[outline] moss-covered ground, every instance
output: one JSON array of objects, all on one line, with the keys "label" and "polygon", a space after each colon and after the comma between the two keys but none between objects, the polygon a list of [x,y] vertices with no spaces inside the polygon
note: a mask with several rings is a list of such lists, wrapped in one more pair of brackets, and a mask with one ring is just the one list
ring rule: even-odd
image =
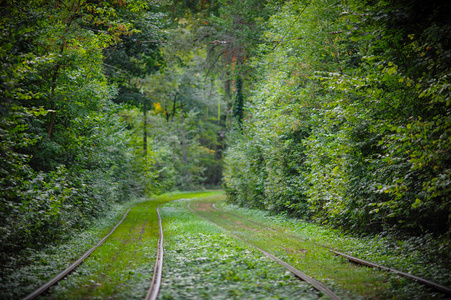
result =
[{"label": "moss-covered ground", "polygon": [[341,295],[346,299],[357,295],[372,299],[438,299],[447,298],[444,294],[404,277],[354,264],[329,252],[327,248],[318,247],[319,244],[366,260],[431,280],[444,286],[451,287],[451,252],[450,246],[430,236],[402,239],[400,237],[380,234],[375,236],[359,237],[326,227],[283,215],[273,215],[264,211],[238,207],[219,200],[215,205],[220,211],[216,210],[211,205],[215,202],[209,202],[198,200],[198,206],[202,206],[199,213],[213,219],[223,227],[267,250],[274,254],[285,258],[287,262],[336,289],[339,295],[342,289],[352,293],[348,295]]}]

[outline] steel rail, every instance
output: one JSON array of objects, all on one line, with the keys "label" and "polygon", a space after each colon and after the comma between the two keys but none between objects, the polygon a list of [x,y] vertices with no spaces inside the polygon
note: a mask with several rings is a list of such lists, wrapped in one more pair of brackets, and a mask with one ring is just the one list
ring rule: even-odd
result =
[{"label": "steel rail", "polygon": [[407,273],[394,269],[367,261],[333,250],[328,249],[333,253],[344,257],[353,262],[371,267],[376,268],[397,274],[398,275],[412,279],[418,281],[418,282],[440,291],[448,295],[451,295],[451,289],[442,285],[420,277]]},{"label": "steel rail", "polygon": [[[329,247],[313,242],[312,243],[327,249],[331,252],[337,255],[342,256],[349,260],[349,261],[370,267],[375,268],[386,271],[408,278],[418,281],[420,283],[435,289],[447,295],[451,295],[451,288],[447,287],[426,279],[404,272],[388,267],[371,262],[337,251]],[[277,230],[266,226],[258,222],[249,219],[247,219],[253,223],[273,231],[277,232]],[[218,211],[234,215],[236,216],[236,214],[227,211],[221,210],[216,207],[213,202],[212,207]],[[297,239],[305,241],[305,240],[298,237],[292,234],[287,234]]]},{"label": "steel rail", "polygon": [[50,280],[39,288],[34,291],[21,300],[28,300],[33,299],[44,292],[49,288],[54,285],[61,280],[77,267],[88,257],[99,247],[104,243],[107,238],[111,235],[124,220],[129,212],[135,205],[127,210],[123,217],[104,238],[100,240],[98,244],[86,252],[78,259],[63,271]]},{"label": "steel rail", "polygon": [[340,300],[340,298],[320,282],[307,275],[301,271],[297,269],[275,256],[264,250],[253,243],[237,235],[233,232],[224,228],[213,221],[212,220],[201,215],[190,207],[190,204],[188,204],[188,208],[194,213],[198,216],[212,223],[226,231],[236,238],[241,240],[246,243],[251,245],[270,258],[284,267],[291,272],[296,276],[302,280],[310,284],[314,287],[319,291],[325,294],[330,297],[330,299],[336,300]]},{"label": "steel rail", "polygon": [[158,218],[159,228],[159,236],[157,252],[157,256],[152,280],[151,285],[147,294],[144,300],[156,300],[160,291],[162,275],[163,263],[163,250],[164,252],[163,243],[163,232],[161,218],[159,211],[160,204],[156,209]]}]

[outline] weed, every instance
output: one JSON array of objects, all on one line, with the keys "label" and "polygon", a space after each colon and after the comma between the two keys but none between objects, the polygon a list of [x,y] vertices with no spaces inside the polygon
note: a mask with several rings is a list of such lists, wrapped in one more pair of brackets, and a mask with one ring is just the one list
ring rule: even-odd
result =
[{"label": "weed", "polygon": [[[261,223],[274,228],[278,231],[293,234],[301,239],[315,242],[330,247],[357,257],[432,280],[446,286],[451,286],[451,246],[444,241],[428,235],[401,240],[395,233],[374,236],[358,237],[343,233],[337,230],[282,215],[275,215],[265,211],[240,207],[223,202],[215,204],[220,208],[233,213],[250,217]],[[386,290],[379,297],[386,298],[394,295],[400,299],[430,299],[439,298],[444,296],[429,288],[408,279],[391,274],[386,274]],[[348,264],[350,268],[363,268],[348,263],[345,259],[336,258],[342,260],[342,264]],[[372,288],[375,284],[369,284]]]},{"label": "weed", "polygon": [[165,205],[162,209],[166,239],[166,249],[162,288],[160,295],[162,299],[290,299],[294,297],[298,299],[317,299],[319,294],[307,284],[298,280],[288,272],[253,248],[229,236],[216,226],[197,217],[186,208],[186,201],[177,201]]},{"label": "weed", "polygon": [[198,197],[204,195],[212,195],[220,192],[191,192],[189,193],[174,193],[158,196],[151,201],[147,198],[142,198],[123,204],[115,204],[105,216],[99,219],[88,230],[74,233],[72,239],[64,241],[60,244],[49,245],[40,251],[26,249],[15,257],[11,257],[10,262],[6,265],[2,266],[0,282],[0,299],[17,299],[25,296],[45,283],[77,259],[106,235],[121,218],[129,206],[136,205],[113,235],[78,268],[45,295],[50,298],[58,298],[71,299],[97,297],[104,295],[117,294],[124,298],[136,299],[144,296],[148,288],[152,276],[158,228],[156,219],[155,207],[160,203],[183,197]]}]

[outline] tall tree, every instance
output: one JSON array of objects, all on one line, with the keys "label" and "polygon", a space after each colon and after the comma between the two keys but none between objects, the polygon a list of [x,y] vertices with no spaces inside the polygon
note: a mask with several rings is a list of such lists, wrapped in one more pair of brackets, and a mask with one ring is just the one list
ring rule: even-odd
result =
[{"label": "tall tree", "polygon": [[[255,54],[259,44],[264,43],[262,36],[265,26],[265,22],[278,6],[280,4],[269,1],[259,1],[249,0],[247,1],[220,1],[218,14],[211,16],[207,25],[203,29],[199,31],[199,40],[205,40],[209,43],[207,67],[209,71],[215,69],[221,72],[224,83],[225,99],[227,105],[228,117],[231,123],[232,119],[233,111],[241,110],[241,115],[243,107],[238,104],[234,107],[232,100],[232,87],[236,91],[238,99],[244,99],[245,89],[243,83],[253,78],[251,65],[249,63],[251,57]],[[220,60],[223,64],[217,64]]]},{"label": "tall tree", "polygon": [[76,228],[84,227],[87,222],[108,207],[110,202],[123,200],[137,192],[142,192],[150,182],[148,174],[135,177],[133,172],[135,156],[128,142],[130,135],[117,115],[117,108],[110,101],[115,93],[115,88],[109,85],[103,73],[103,50],[115,44],[123,37],[133,33],[132,25],[119,16],[127,11],[137,14],[148,6],[147,1],[135,1],[128,3],[121,1],[103,1],[99,3],[79,0],[59,1],[27,1],[7,0],[0,2],[0,61],[3,66],[1,70],[0,100],[0,152],[1,162],[0,199],[1,261],[27,247],[39,247],[58,238]]},{"label": "tall tree", "polygon": [[450,93],[448,76],[450,68],[449,52],[450,12],[449,4],[439,1],[424,4],[419,1],[397,1],[366,3],[346,1],[335,7],[335,1],[290,1],[272,17],[265,36],[278,44],[261,47],[261,58],[256,61],[262,76],[248,106],[253,118],[243,122],[244,136],[237,136],[228,151],[225,180],[227,193],[237,202],[309,216],[316,220],[363,232],[399,229],[408,234],[431,232],[438,234],[449,232],[449,150],[449,113]]}]

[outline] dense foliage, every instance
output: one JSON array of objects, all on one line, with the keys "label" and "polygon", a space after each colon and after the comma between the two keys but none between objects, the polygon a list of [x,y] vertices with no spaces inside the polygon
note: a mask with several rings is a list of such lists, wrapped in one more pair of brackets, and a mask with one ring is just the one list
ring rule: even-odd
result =
[{"label": "dense foliage", "polygon": [[226,156],[225,189],[231,200],[240,204],[287,212],[360,232],[378,232],[395,228],[411,234],[430,232],[440,234],[450,232],[451,142],[450,34],[451,24],[449,4],[439,1],[424,4],[420,1],[404,1],[374,2],[318,0],[314,1],[290,1],[271,17],[264,35],[268,40],[279,41],[270,45],[261,43],[260,56],[250,63],[256,66],[259,77],[245,108],[245,120],[242,133],[234,132]]},{"label": "dense foliage", "polygon": [[126,10],[144,13],[146,6],[145,2],[136,1],[131,4],[108,2],[101,6],[79,1],[68,2],[38,1],[1,1],[1,46],[0,59],[2,64],[1,79],[1,148],[0,233],[2,260],[19,249],[40,247],[50,241],[54,241],[74,229],[84,227],[89,221],[107,208],[110,202],[127,200],[130,195],[142,193],[150,183],[140,172],[139,162],[130,143],[133,133],[127,130],[111,100],[116,96],[115,88],[107,83],[102,66],[102,50],[115,44],[121,36],[134,33],[131,25],[122,23],[119,15]]},{"label": "dense foliage", "polygon": [[[49,243],[69,236],[75,230],[83,228],[106,210],[115,202],[125,202],[139,195],[160,193],[172,189],[193,189],[205,184],[212,186],[219,184],[221,171],[221,143],[218,139],[221,126],[208,112],[209,107],[220,107],[215,80],[206,85],[195,64],[172,63],[171,51],[177,48],[177,42],[188,41],[177,31],[178,23],[165,19],[166,2],[132,1],[24,1],[8,0],[0,2],[0,98],[0,262],[8,259],[25,249],[38,249]],[[177,52],[182,61],[190,61],[194,56],[186,46]],[[172,101],[170,93],[179,95]]]},{"label": "dense foliage", "polygon": [[358,232],[379,232],[394,228],[409,233],[450,233],[451,160],[451,84],[451,10],[448,3],[437,0],[428,2],[399,0],[366,2],[352,0],[238,1],[157,1],[3,0],[0,7],[0,262],[21,249],[41,247],[84,227],[116,202],[124,202],[136,196],[173,190],[217,186],[221,183],[223,153],[227,145],[224,186],[230,200],[237,203],[305,217]]}]

